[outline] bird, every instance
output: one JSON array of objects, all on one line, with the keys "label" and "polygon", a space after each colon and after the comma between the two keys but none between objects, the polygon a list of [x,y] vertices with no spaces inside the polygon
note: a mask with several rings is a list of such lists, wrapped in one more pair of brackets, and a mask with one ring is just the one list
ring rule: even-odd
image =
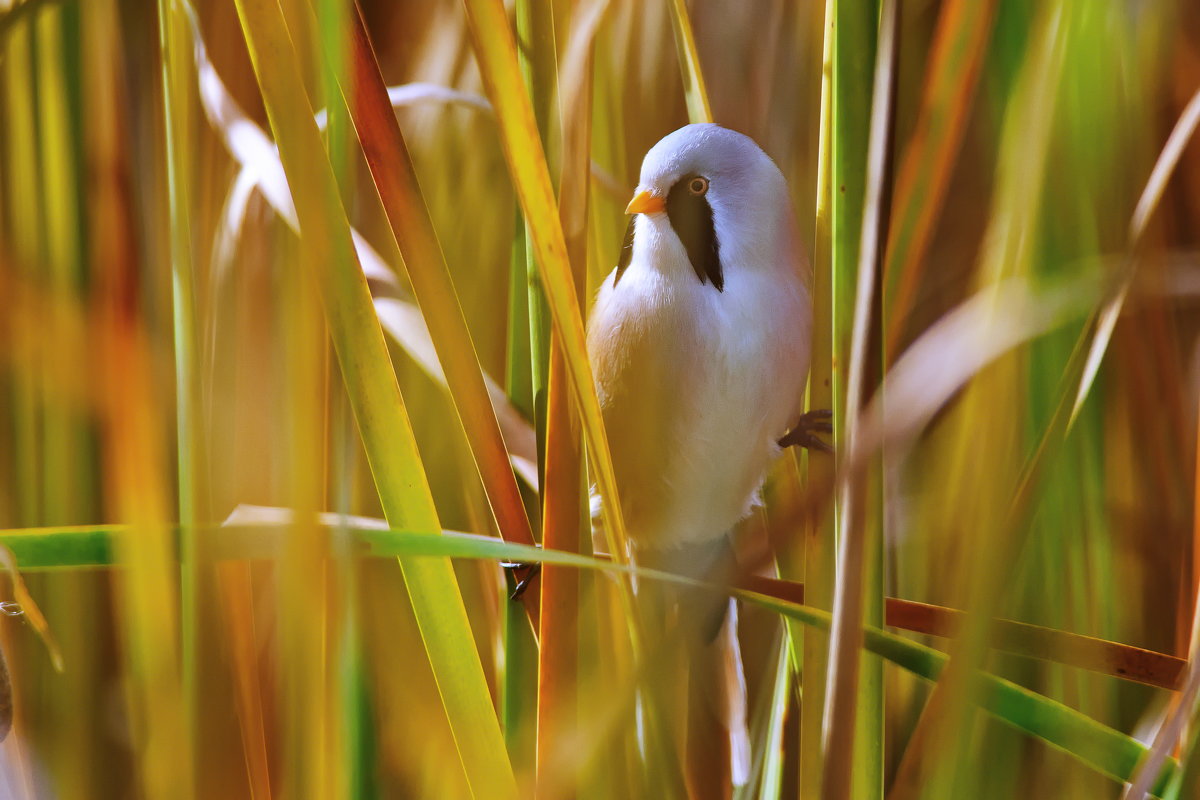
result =
[{"label": "bird", "polygon": [[[816,434],[830,431],[828,412],[802,413],[810,357],[812,314],[809,269],[784,176],[773,160],[748,136],[713,123],[689,124],[663,137],[644,156],[635,193],[625,210],[630,218],[616,267],[602,282],[589,315],[587,338],[589,359],[606,430],[631,559],[638,565],[669,569],[698,578],[712,577],[731,562],[730,538],[736,525],[760,503],[760,490],[771,461],[790,443],[827,451],[828,447]],[[749,746],[745,716],[745,685],[736,633],[736,605],[722,597],[704,607],[698,595],[662,590],[655,613],[678,618],[686,628],[689,679],[685,776],[692,797],[726,796],[748,778]],[[728,765],[721,790],[706,785],[715,762]],[[701,735],[699,720],[709,719],[717,737]],[[597,521],[600,497],[592,496]],[[638,595],[653,594],[640,585]]]}]

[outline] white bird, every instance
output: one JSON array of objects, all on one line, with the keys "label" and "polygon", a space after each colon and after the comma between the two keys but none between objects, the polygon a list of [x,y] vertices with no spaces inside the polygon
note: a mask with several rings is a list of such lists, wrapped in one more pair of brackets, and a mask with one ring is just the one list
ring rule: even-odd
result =
[{"label": "white bird", "polygon": [[[785,179],[776,165],[749,137],[713,124],[692,124],[667,135],[645,154],[636,193],[626,210],[632,217],[617,267],[602,283],[588,323],[588,349],[610,446],[623,515],[635,561],[706,577],[729,559],[728,538],[735,525],[752,511],[769,464],[786,442],[826,448],[812,433],[828,430],[827,412],[802,415],[802,398],[810,359],[811,311],[807,261],[800,243]],[[699,683],[697,659],[707,657],[718,687],[706,691],[711,713],[728,731],[734,785],[745,781],[749,756],[745,725],[745,695],[733,614],[725,614],[721,633],[691,607],[706,640],[689,658],[693,685]],[[700,753],[688,736],[689,785],[693,760],[711,760],[712,753]],[[714,615],[719,625],[724,601]]]}]

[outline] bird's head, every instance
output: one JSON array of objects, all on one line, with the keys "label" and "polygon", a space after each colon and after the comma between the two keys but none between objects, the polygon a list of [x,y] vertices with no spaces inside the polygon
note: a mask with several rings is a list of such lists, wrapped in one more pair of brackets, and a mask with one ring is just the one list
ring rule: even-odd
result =
[{"label": "bird's head", "polygon": [[679,264],[686,257],[698,279],[722,292],[733,271],[745,269],[773,269],[783,267],[781,255],[793,246],[791,206],[784,178],[776,165],[749,137],[714,124],[690,124],[673,132],[654,145],[644,157],[638,188],[625,213],[638,215],[631,252],[622,257],[649,258],[662,265]]}]

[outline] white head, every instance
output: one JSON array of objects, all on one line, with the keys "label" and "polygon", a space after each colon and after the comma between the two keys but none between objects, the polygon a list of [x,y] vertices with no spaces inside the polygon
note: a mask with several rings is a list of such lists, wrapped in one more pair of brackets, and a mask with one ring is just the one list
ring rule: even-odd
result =
[{"label": "white head", "polygon": [[643,161],[638,189],[626,212],[637,215],[631,251],[623,252],[618,274],[634,258],[648,258],[661,269],[672,270],[673,265],[690,264],[696,278],[722,291],[726,280],[735,279],[737,270],[795,269],[800,256],[796,251],[793,214],[785,181],[778,167],[749,137],[714,124],[690,124],[664,137],[648,151]]}]

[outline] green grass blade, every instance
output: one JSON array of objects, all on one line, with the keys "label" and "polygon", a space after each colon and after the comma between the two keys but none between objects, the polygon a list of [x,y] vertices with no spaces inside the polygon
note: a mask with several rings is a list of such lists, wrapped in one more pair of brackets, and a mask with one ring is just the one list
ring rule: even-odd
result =
[{"label": "green grass blade", "polygon": [[[979,697],[980,706],[999,719],[1066,752],[1101,773],[1119,781],[1128,780],[1147,748],[1135,739],[1087,717],[1062,704],[997,677],[981,675],[983,690]],[[624,574],[694,586],[703,585],[669,573],[624,566],[588,556],[509,543],[489,537],[418,529],[405,531],[363,527],[359,524],[337,527],[350,533],[364,555],[411,560],[436,560],[456,558],[534,562]],[[65,563],[83,564],[89,556],[109,555],[110,539],[125,530],[120,526],[98,526],[24,532],[0,531],[0,542],[23,558],[23,569],[33,563],[48,564],[51,556]],[[864,626],[864,648],[929,681],[938,680],[948,661],[946,654],[871,626]],[[756,591],[734,590],[734,594],[743,600],[804,624],[828,630],[833,620],[828,613]],[[235,547],[249,547],[251,557],[263,557],[259,549],[265,541],[278,548],[285,525],[260,525],[218,529],[213,534],[226,533]],[[1169,760],[1153,791],[1161,793],[1178,768],[1174,760]]]},{"label": "green grass blade", "polygon": [[[997,650],[1172,690],[1181,687],[1186,659],[1091,637],[1008,620],[999,620],[991,646]],[[110,540],[128,526],[74,526],[0,531],[0,542],[12,550],[23,571],[111,566],[116,563]],[[280,541],[279,528],[270,528],[290,522],[291,514],[285,510],[242,507],[207,545],[206,556],[213,560],[271,558],[278,554]],[[886,626],[951,639],[966,618],[963,611],[896,598],[887,598]],[[744,581],[743,588],[798,604],[807,604],[809,586],[796,582],[755,577]],[[344,520],[329,514],[321,516],[323,524],[335,526],[347,521],[353,529],[386,529],[386,522],[355,517]],[[377,557],[393,557],[399,553],[375,551]],[[240,539],[228,531],[245,535]]]}]

